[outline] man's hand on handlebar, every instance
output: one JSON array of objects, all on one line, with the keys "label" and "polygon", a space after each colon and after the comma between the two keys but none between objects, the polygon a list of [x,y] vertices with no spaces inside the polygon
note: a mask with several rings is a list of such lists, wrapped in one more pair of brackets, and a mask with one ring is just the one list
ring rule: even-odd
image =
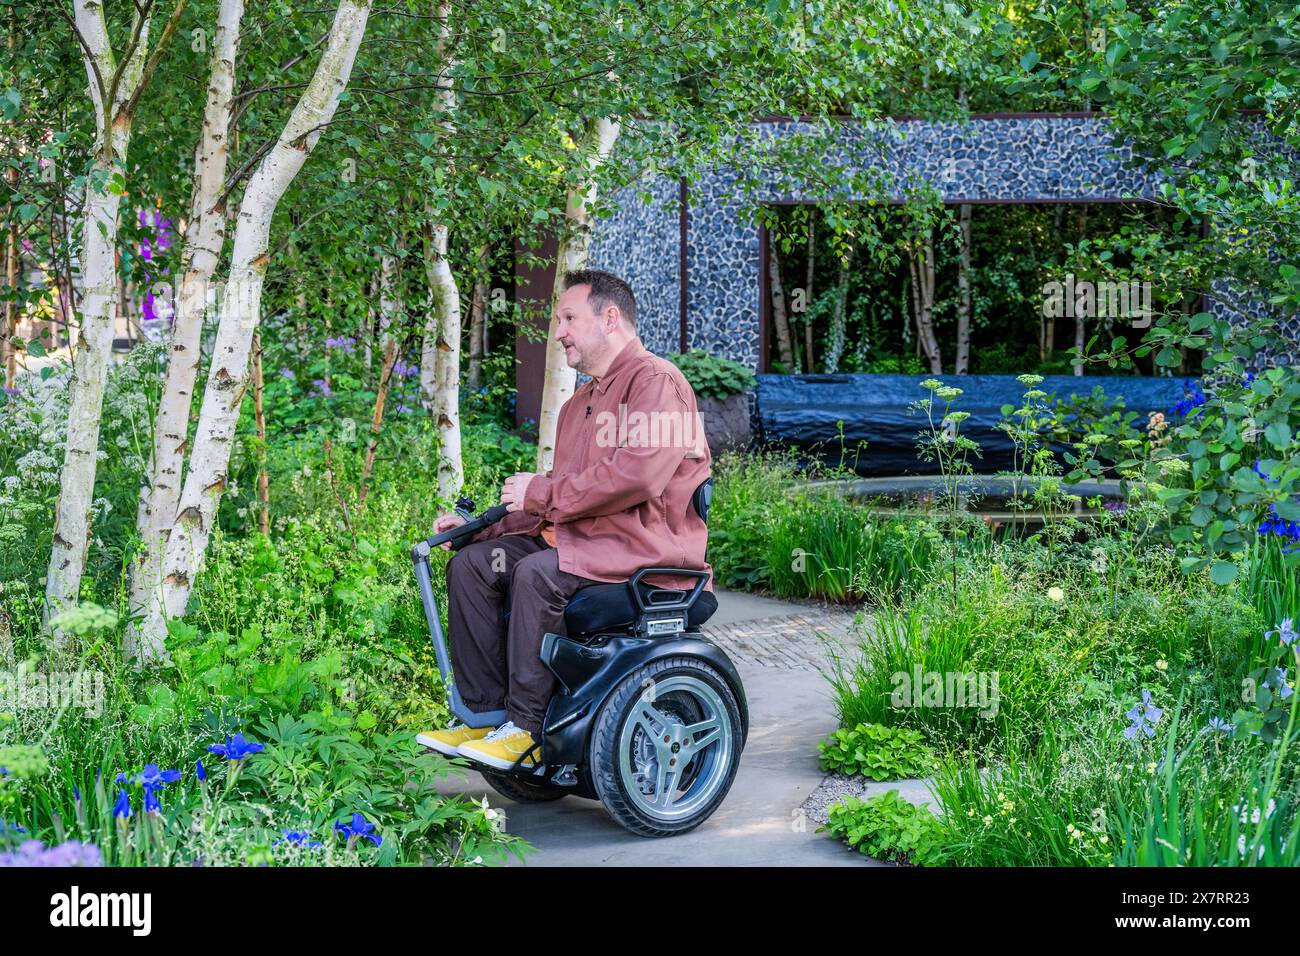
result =
[{"label": "man's hand on handlebar", "polygon": [[[436,535],[467,523],[464,518],[458,514],[454,513],[450,513],[437,518],[434,523],[434,531]],[[451,541],[445,541],[439,546],[446,550],[451,550]]]}]

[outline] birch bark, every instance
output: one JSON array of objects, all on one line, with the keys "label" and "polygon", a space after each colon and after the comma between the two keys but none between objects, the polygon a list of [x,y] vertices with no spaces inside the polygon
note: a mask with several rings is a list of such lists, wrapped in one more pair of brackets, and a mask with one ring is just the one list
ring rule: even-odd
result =
[{"label": "birch bark", "polygon": [[[77,0],[74,6],[74,26],[79,35],[96,125],[92,170],[85,187],[80,264],[83,286],[79,327],[73,345],[73,363],[67,432],[50,558],[46,578],[46,621],[77,602],[88,548],[102,406],[114,327],[116,290],[115,249],[122,189],[112,178],[121,176],[130,140],[132,117],[129,107],[142,80],[147,54],[150,17],[138,15],[131,28],[135,44],[120,70],[110,41],[101,0]],[[64,644],[63,634],[54,634],[55,645]]]},{"label": "birch bark", "polygon": [[585,268],[588,260],[592,227],[591,206],[597,197],[596,172],[612,151],[620,132],[619,122],[602,116],[590,132],[587,147],[587,178],[585,183],[568,189],[566,208],[566,229],[557,252],[556,271],[552,297],[550,326],[546,346],[546,362],[542,400],[538,423],[539,432],[536,472],[546,474],[553,465],[559,410],[575,390],[576,372],[566,362],[565,351],[557,340],[555,311],[562,293],[564,273]]},{"label": "birch bark", "polygon": [[151,596],[143,636],[146,648],[160,652],[164,645],[167,618],[182,616],[203,560],[226,481],[232,443],[242,401],[248,385],[253,336],[260,318],[260,302],[267,265],[270,227],[277,206],[336,111],[340,95],[348,82],[369,15],[370,0],[340,0],[325,48],[313,76],[277,140],[250,179],[240,205],[229,272],[191,458],[163,559],[163,577]]},{"label": "birch bark", "polygon": [[[229,154],[228,141],[238,47],[245,0],[221,0],[214,34],[203,125],[194,160],[194,180],[186,242],[182,252],[181,281],[172,328],[169,358],[154,431],[155,436],[150,471],[140,493],[136,528],[141,541],[131,568],[130,609],[143,617],[148,596],[157,586],[161,577],[162,557],[179,497],[195,380],[200,362],[200,342],[209,300],[209,293],[225,239],[227,216],[222,197]],[[123,656],[130,661],[139,657],[139,627],[129,630],[123,642]]]},{"label": "birch bark", "polygon": [[[461,329],[462,322],[459,290],[449,260],[449,225],[445,222],[433,222],[426,237],[425,259],[430,295],[430,310],[426,320],[421,362],[421,397],[423,406],[432,413],[440,441],[438,484],[440,499],[449,502],[456,500],[463,484],[463,466],[459,416],[459,396]],[[450,3],[439,2],[435,14],[438,25],[436,52],[441,69],[436,85],[436,104],[443,118],[439,123],[448,148],[455,130],[456,99],[450,76]]]}]

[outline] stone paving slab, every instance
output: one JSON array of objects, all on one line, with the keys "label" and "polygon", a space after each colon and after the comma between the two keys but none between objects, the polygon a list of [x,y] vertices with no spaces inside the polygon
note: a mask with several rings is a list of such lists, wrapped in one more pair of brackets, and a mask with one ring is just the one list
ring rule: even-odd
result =
[{"label": "stone paving slab", "polygon": [[753,620],[719,624],[708,623],[701,629],[725,650],[734,661],[759,666],[817,670],[829,662],[831,650],[842,656],[853,654],[865,633],[854,624],[854,614],[842,611],[810,608]]}]

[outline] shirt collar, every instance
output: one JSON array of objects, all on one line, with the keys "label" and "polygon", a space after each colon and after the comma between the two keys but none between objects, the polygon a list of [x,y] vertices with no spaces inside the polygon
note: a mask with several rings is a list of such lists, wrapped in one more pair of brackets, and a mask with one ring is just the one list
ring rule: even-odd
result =
[{"label": "shirt collar", "polygon": [[641,354],[645,351],[638,337],[632,340],[620,350],[604,376],[597,382],[594,378],[592,382],[594,391],[604,394],[613,378],[624,368],[634,361]]}]

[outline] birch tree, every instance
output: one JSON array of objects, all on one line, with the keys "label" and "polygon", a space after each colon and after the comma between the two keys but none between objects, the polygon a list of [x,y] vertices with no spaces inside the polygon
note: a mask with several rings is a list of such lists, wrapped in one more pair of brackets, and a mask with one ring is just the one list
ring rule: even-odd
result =
[{"label": "birch tree", "polygon": [[[147,597],[159,583],[165,539],[178,503],[194,386],[200,362],[200,341],[212,282],[225,239],[227,218],[223,195],[229,152],[228,145],[235,77],[235,67],[245,0],[221,0],[213,40],[203,124],[194,159],[194,179],[189,222],[181,263],[182,279],[173,320],[170,355],[155,424],[153,453],[146,482],[142,485],[137,517],[137,531],[140,542],[131,571],[130,607],[133,613],[143,614]],[[124,641],[123,652],[127,660],[137,657],[137,628],[133,628]]]},{"label": "birch tree", "polygon": [[612,151],[620,132],[620,123],[613,118],[601,117],[588,127],[585,148],[588,169],[585,181],[571,187],[566,194],[565,225],[557,254],[555,280],[551,303],[551,316],[547,341],[543,392],[538,424],[539,429],[537,467],[539,473],[548,473],[553,465],[559,410],[575,391],[576,373],[565,361],[565,351],[556,338],[557,321],[555,313],[563,287],[564,273],[585,268],[589,254],[592,226],[591,208],[597,197],[596,173]]},{"label": "birch tree", "polygon": [[177,26],[188,0],[178,0],[153,52],[149,53],[149,33],[154,4],[151,0],[137,2],[127,42],[120,59],[112,48],[102,0],[75,0],[71,26],[82,52],[95,119],[94,153],[90,175],[86,178],[80,262],[83,287],[79,328],[75,339],[67,435],[46,585],[46,620],[78,600],[89,540],[103,398],[113,334],[116,295],[115,250],[121,197],[125,192],[125,166],[136,107]]},{"label": "birch tree", "polygon": [[140,652],[149,659],[164,655],[166,618],[182,616],[194,581],[203,561],[226,481],[235,428],[248,384],[253,337],[260,318],[261,293],[269,258],[269,234],[276,207],[335,114],[364,33],[370,10],[369,0],[340,0],[321,60],[279,136],[250,179],[241,201],[212,359],[202,401],[191,460],[163,557],[163,575],[150,596]]},{"label": "birch tree", "polygon": [[769,280],[771,300],[771,313],[776,334],[779,359],[790,371],[796,371],[791,343],[791,338],[786,305],[786,299],[782,277],[780,257],[774,233],[768,231],[768,250]]},{"label": "birch tree", "polygon": [[957,333],[956,353],[954,374],[966,374],[969,370],[972,302],[970,276],[971,268],[971,204],[960,204],[959,221],[960,242],[958,268]]},{"label": "birch tree", "polygon": [[[460,294],[449,259],[449,225],[430,205],[431,222],[425,240],[425,261],[430,294],[430,309],[426,323],[421,362],[421,397],[426,409],[432,412],[440,442],[438,473],[439,497],[446,502],[454,501],[463,484],[463,467],[459,417],[459,398],[461,323]],[[439,2],[436,9],[437,38],[435,48],[439,71],[435,84],[435,106],[441,117],[439,124],[448,156],[455,131],[456,97],[450,74],[454,64],[450,63],[450,3]]]}]

